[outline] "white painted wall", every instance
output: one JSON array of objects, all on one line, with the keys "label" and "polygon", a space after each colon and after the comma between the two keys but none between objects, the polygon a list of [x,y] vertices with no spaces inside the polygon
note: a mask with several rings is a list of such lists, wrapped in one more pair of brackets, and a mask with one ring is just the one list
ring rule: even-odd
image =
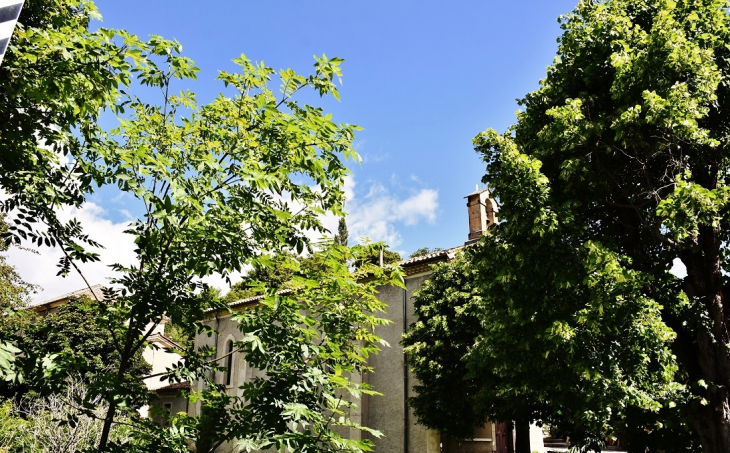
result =
[{"label": "white painted wall", "polygon": [[[181,360],[182,356],[176,353],[168,352],[164,349],[165,345],[153,341],[152,343],[157,345],[160,349],[156,349],[151,346],[146,347],[143,353],[143,357],[148,363],[152,365],[152,369],[150,374],[155,374],[164,372],[174,364],[178,363]],[[169,385],[169,381],[160,381],[160,377],[154,377],[146,379],[144,381],[148,389],[152,390]]]}]

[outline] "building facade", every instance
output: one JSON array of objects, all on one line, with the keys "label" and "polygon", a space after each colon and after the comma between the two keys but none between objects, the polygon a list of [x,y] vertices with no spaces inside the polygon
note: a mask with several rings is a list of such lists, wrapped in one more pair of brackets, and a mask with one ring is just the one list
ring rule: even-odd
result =
[{"label": "building facade", "polygon": [[[491,453],[505,448],[514,439],[505,431],[505,427],[490,423],[475,429],[473,440],[459,442],[441,435],[420,425],[412,411],[408,407],[407,398],[413,395],[413,386],[417,384],[416,378],[408,368],[400,341],[403,334],[416,319],[413,298],[414,294],[430,276],[432,265],[451,260],[460,249],[476,241],[497,219],[497,205],[486,188],[466,195],[469,224],[469,233],[465,244],[452,248],[405,260],[399,263],[405,274],[405,289],[392,286],[379,287],[378,298],[387,305],[384,317],[392,321],[389,325],[376,327],[376,333],[391,345],[375,355],[369,356],[369,365],[373,367],[374,372],[351,378],[366,382],[383,395],[375,396],[363,395],[357,406],[349,415],[352,421],[377,430],[384,434],[381,438],[369,437],[378,452],[429,453]],[[227,354],[231,345],[243,337],[230,313],[212,313],[206,323],[217,333],[210,336],[201,335],[196,338],[195,347],[209,346]],[[242,384],[263,374],[260,370],[249,368],[238,352],[233,352],[230,371],[218,372],[217,381],[225,384],[230,395],[237,395]],[[542,451],[542,436],[539,428],[532,427],[532,450]],[[256,297],[231,304],[234,310],[241,310],[258,302]],[[351,439],[358,439],[369,434],[352,429],[349,435]],[[235,451],[235,445],[229,443],[218,450],[223,452]],[[198,405],[190,405],[189,415],[197,415],[201,409]],[[195,383],[193,387],[202,390],[202,383]]]}]

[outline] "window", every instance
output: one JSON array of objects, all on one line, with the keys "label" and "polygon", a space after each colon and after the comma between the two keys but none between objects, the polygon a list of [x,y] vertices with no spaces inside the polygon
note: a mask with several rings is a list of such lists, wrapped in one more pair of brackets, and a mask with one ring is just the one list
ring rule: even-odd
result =
[{"label": "window", "polygon": [[224,381],[226,386],[230,386],[232,381],[233,367],[233,340],[228,340],[226,344],[226,355],[227,353],[226,361],[226,365],[225,376]]},{"label": "window", "polygon": [[169,426],[169,417],[171,417],[172,413],[172,403],[167,402],[169,403],[163,403],[162,407],[164,413],[159,416],[158,422],[161,426],[165,427]]}]

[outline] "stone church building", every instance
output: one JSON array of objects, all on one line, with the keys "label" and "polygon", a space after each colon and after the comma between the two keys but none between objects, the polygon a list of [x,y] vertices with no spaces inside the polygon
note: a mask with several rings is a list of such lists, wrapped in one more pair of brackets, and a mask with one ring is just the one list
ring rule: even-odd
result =
[{"label": "stone church building", "polygon": [[[476,241],[489,226],[496,221],[497,205],[486,188],[474,192],[466,196],[469,225],[469,232],[465,243],[456,247],[404,260],[399,263],[405,274],[405,289],[391,286],[380,287],[378,298],[387,304],[387,310],[383,317],[392,320],[391,324],[377,327],[376,333],[391,345],[376,355],[370,356],[369,363],[376,371],[356,378],[367,382],[383,396],[363,396],[350,416],[352,421],[380,431],[385,435],[379,439],[371,438],[377,452],[430,453],[478,453],[507,452],[507,444],[513,437],[491,422],[475,430],[473,441],[456,442],[418,424],[415,415],[408,409],[407,398],[413,395],[413,389],[416,379],[405,364],[405,357],[399,341],[409,325],[416,321],[412,296],[429,277],[431,265],[451,260],[460,249]],[[227,351],[229,346],[242,337],[235,321],[230,319],[230,314],[220,312],[210,317],[209,325],[217,330],[219,334],[209,337],[203,334],[196,339],[196,347],[205,345],[215,346],[218,351]],[[239,358],[235,356],[230,376],[223,372],[219,373],[220,382],[227,381],[228,392],[238,392],[238,387],[262,372],[249,367]],[[542,451],[542,435],[539,428],[531,427],[531,450]],[[256,302],[257,297],[233,303],[231,308],[240,309]],[[350,438],[359,438],[368,434],[357,430],[351,430]],[[190,404],[189,415],[196,415],[200,410],[199,406]],[[236,451],[230,446],[220,451]]]},{"label": "stone church building", "polygon": [[[473,440],[457,442],[418,424],[415,416],[407,404],[407,398],[413,395],[413,386],[418,382],[406,365],[401,340],[402,335],[416,320],[412,296],[430,276],[432,265],[451,260],[459,250],[478,240],[490,225],[496,222],[497,205],[486,188],[466,195],[469,231],[466,242],[456,247],[404,260],[399,263],[404,272],[405,289],[386,285],[379,288],[378,298],[388,306],[383,316],[393,322],[376,328],[376,333],[391,345],[368,359],[375,372],[353,378],[366,382],[383,395],[373,396],[364,395],[349,417],[353,422],[378,430],[385,435],[380,438],[371,438],[378,453],[508,453],[507,445],[513,442],[513,437],[505,428],[505,424],[490,423],[475,429]],[[195,347],[213,346],[219,351],[232,351],[232,345],[243,338],[237,324],[227,312],[211,312],[206,323],[218,333],[211,336],[203,334],[195,338]],[[166,384],[152,378],[147,384],[159,396],[154,404],[173,413],[185,412],[193,416],[200,414],[200,403],[190,403],[179,395],[181,389],[202,390],[202,382]],[[147,348],[144,352],[145,359],[153,366],[153,373],[161,372],[183,358],[169,350],[177,345],[163,335],[164,324],[160,324],[150,339],[158,348]],[[262,375],[261,371],[248,366],[238,352],[234,352],[230,372],[218,371],[216,379],[225,384],[229,394],[236,394],[242,384]],[[103,299],[102,286],[96,286],[54,298],[32,307],[41,315],[53,313],[72,298],[84,295]],[[531,451],[544,452],[541,429],[533,426],[531,430]],[[235,311],[257,303],[259,298],[255,297],[230,304]],[[348,438],[358,439],[369,434],[352,429]],[[235,445],[227,444],[217,450],[223,452],[236,452]]]}]

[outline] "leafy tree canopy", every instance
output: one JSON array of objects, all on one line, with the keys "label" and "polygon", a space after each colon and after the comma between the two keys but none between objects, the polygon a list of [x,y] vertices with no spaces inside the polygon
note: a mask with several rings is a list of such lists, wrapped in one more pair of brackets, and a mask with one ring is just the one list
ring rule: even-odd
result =
[{"label": "leafy tree canopy", "polygon": [[93,146],[98,134],[97,118],[106,107],[119,113],[117,100],[121,90],[128,87],[133,79],[132,71],[144,69],[161,41],[157,36],[146,42],[121,30],[99,28],[90,32],[89,25],[93,19],[101,19],[92,0],[27,0],[23,7],[0,70],[0,160],[0,186],[6,195],[0,207],[1,212],[13,213],[10,230],[2,233],[7,241],[29,240],[39,246],[60,245],[65,252],[61,272],[68,273],[73,259],[81,262],[98,259],[98,255],[86,247],[99,245],[86,236],[75,218],[65,223],[58,219],[56,209],[65,206],[79,207],[89,192],[105,181],[91,163],[100,158]]},{"label": "leafy tree canopy", "polygon": [[[481,414],[497,420],[538,419],[570,428],[573,444],[600,447],[605,435],[621,435],[633,451],[656,450],[722,452],[730,450],[730,366],[727,304],[727,250],[730,221],[728,206],[728,139],[730,55],[730,22],[725,1],[611,0],[580,2],[574,12],[562,17],[558,56],[537,90],[525,96],[516,124],[503,134],[488,129],[473,140],[488,167],[484,179],[500,202],[502,221],[469,252],[480,297],[478,315],[483,329],[466,357],[471,374],[483,381],[475,402]],[[687,276],[677,277],[669,271],[677,258],[686,266]]]},{"label": "leafy tree canopy", "polygon": [[437,247],[431,248],[427,247],[423,247],[416,250],[410,254],[409,258],[411,258],[423,256],[443,250],[442,248]]},{"label": "leafy tree canopy", "polygon": [[366,246],[364,254],[356,260],[356,266],[360,266],[366,263],[372,264],[378,266],[381,264],[381,251],[382,253],[382,264],[384,265],[395,264],[402,260],[402,259],[399,253],[388,250],[388,245],[379,241],[378,243],[373,243]]},{"label": "leafy tree canopy", "polygon": [[468,439],[472,437],[474,427],[485,424],[486,417],[475,409],[474,400],[480,389],[480,381],[474,377],[467,377],[468,371],[465,359],[481,329],[477,312],[479,308],[479,294],[473,271],[463,254],[458,254],[453,261],[432,266],[432,272],[429,278],[413,296],[414,308],[418,321],[410,326],[402,341],[409,365],[420,382],[414,386],[415,395],[408,400],[419,422],[457,439]]},{"label": "leafy tree canopy", "polygon": [[[29,392],[39,395],[46,395],[59,389],[52,384],[63,385],[69,380],[80,378],[90,387],[105,385],[106,375],[114,370],[120,358],[120,352],[115,338],[105,324],[105,310],[95,301],[83,296],[71,300],[58,308],[57,312],[42,316],[34,314],[34,319],[24,325],[22,334],[16,338],[16,345],[26,355],[18,360],[30,371],[29,375],[30,379],[16,386],[10,386],[2,392],[7,396],[11,396],[17,400]],[[53,382],[48,382],[45,376],[33,376],[32,372],[35,366],[35,362],[51,356],[62,366],[62,370],[46,370],[63,375],[54,376]],[[132,408],[136,408],[147,402],[147,389],[135,379],[128,379],[125,391],[132,395]],[[133,377],[145,375],[152,369],[142,357],[142,351],[138,351],[130,361],[127,373]]]},{"label": "leafy tree canopy", "polygon": [[[12,213],[10,237],[17,242],[31,241],[38,245],[60,245],[64,253],[61,274],[77,268],[76,263],[97,258],[87,247],[97,245],[75,220],[64,224],[55,217],[57,207],[79,206],[96,186],[112,186],[139,204],[130,211],[140,213],[125,231],[134,237],[136,259],[115,265],[107,304],[97,304],[102,311],[98,326],[108,330],[116,349],[112,369],[88,388],[88,399],[105,408],[97,451],[186,451],[193,442],[200,453],[237,438],[244,449],[270,448],[304,451],[366,451],[370,442],[344,440],[333,427],[365,429],[347,417],[346,407],[356,402],[340,398],[344,393],[355,397],[369,390],[346,377],[366,370],[366,357],[378,350],[374,327],[385,322],[373,314],[382,309],[374,295],[375,285],[402,281],[396,268],[382,269],[364,263],[359,270],[375,278],[367,284],[360,283],[348,264],[364,257],[366,250],[329,245],[321,254],[321,264],[302,270],[291,279],[292,294],[278,297],[267,290],[259,307],[235,317],[246,335],[237,346],[241,358],[270,374],[245,388],[245,400],[234,400],[211,377],[218,368],[215,349],[187,347],[185,360],[161,377],[172,382],[205,380],[205,390],[188,396],[205,409],[199,417],[173,416],[164,428],[146,420],[130,419],[135,443],[123,444],[109,436],[116,419],[135,403],[134,389],[143,378],[132,371],[136,358],[165,315],[189,334],[209,332],[206,310],[231,310],[202,284],[202,279],[214,273],[227,277],[250,266],[268,276],[277,252],[290,249],[299,256],[308,246],[310,233],[327,233],[321,222],[322,214],[342,216],[344,159],[360,160],[351,146],[357,126],[336,122],[320,108],[297,101],[304,91],[340,99],[335,81],[341,76],[341,58],[316,57],[313,72],[303,76],[290,69],[276,70],[241,56],[235,59],[238,71],[218,73],[223,93],[206,105],[199,105],[194,94],[184,89],[185,79],[194,79],[199,69],[181,53],[181,44],[154,36],[146,43],[122,31],[88,31],[89,21],[97,16],[92,2],[85,0],[57,0],[38,8],[39,23],[23,15],[3,67],[0,82],[9,129],[0,185],[11,195],[4,208]],[[33,369],[10,377],[14,385],[40,374],[51,381],[76,366],[75,357],[64,353],[36,358]],[[104,107],[119,115],[119,126],[111,131],[101,130],[95,122]],[[72,157],[65,166],[58,157],[59,153]]]},{"label": "leafy tree canopy", "polygon": [[[0,241],[0,310],[7,308],[13,308],[17,309],[26,306],[30,300],[31,294],[35,291],[36,287],[22,280],[15,268],[7,263],[7,258],[3,253],[8,250],[9,245]],[[0,235],[6,232],[8,227],[4,215],[0,215]],[[0,318],[1,324],[4,318]]]},{"label": "leafy tree canopy", "polygon": [[[243,280],[231,286],[231,290],[223,297],[224,302],[231,303],[243,299],[263,294],[267,288],[275,290],[289,289],[291,286],[291,280],[295,274],[300,262],[296,258],[296,254],[291,252],[281,252],[271,256],[261,257],[261,259],[245,277]],[[309,261],[313,258],[303,258],[300,260],[303,264]]]}]

